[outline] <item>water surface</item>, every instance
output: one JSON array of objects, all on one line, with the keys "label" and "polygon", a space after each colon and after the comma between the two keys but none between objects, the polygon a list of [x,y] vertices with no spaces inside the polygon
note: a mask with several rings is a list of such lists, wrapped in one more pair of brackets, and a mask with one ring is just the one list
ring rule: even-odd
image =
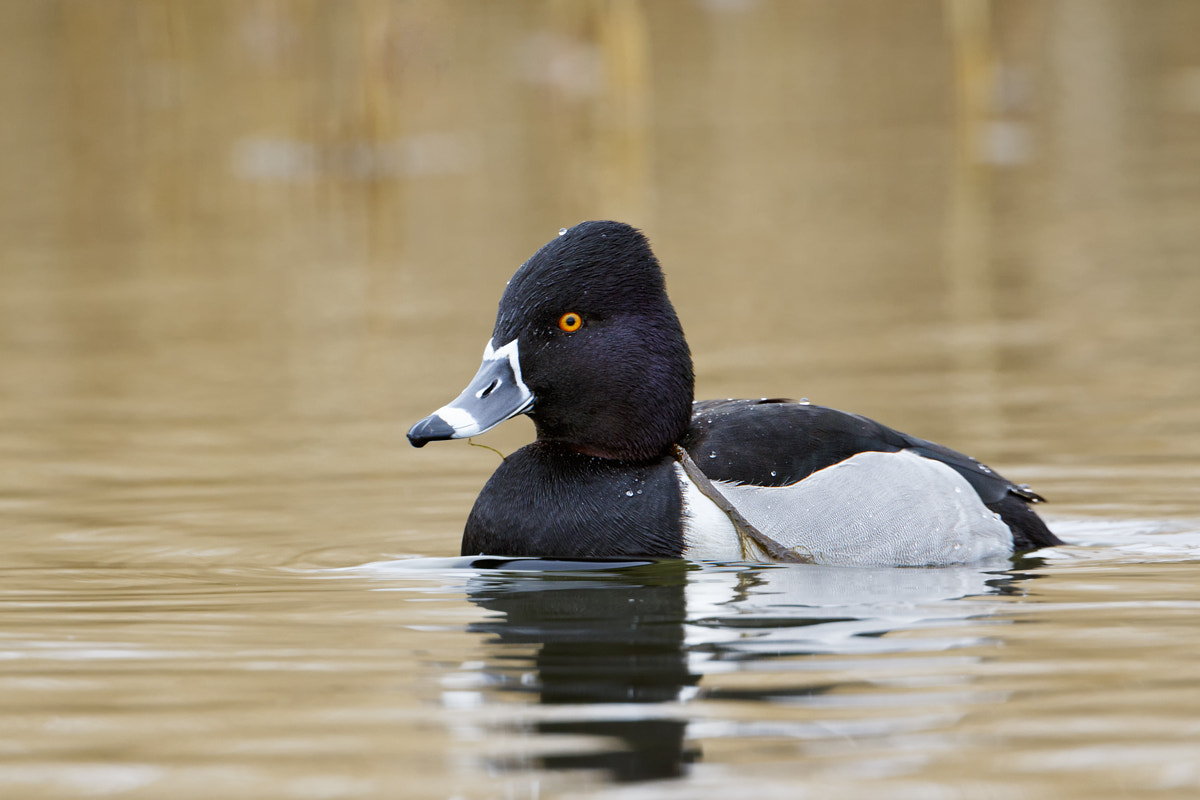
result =
[{"label": "water surface", "polygon": [[[1045,2],[267,3],[0,3],[0,796],[27,798],[498,798],[1193,797],[1200,791],[1200,567],[1200,53],[1194,2]],[[507,276],[559,228],[587,218],[624,218],[651,236],[695,356],[699,397],[792,396],[857,412],[970,453],[1050,498],[1045,517],[1069,545],[1019,560],[944,569],[869,570],[688,563],[555,564],[457,559],[462,522],[498,456],[462,442],[410,449],[405,428],[455,395],[475,371]],[[507,454],[532,437],[521,419],[479,440]]]}]

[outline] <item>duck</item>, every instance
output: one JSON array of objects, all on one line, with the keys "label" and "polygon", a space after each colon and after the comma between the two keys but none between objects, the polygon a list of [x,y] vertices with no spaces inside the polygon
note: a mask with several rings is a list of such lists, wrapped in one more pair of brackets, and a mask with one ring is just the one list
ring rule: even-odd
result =
[{"label": "duck", "polygon": [[535,424],[536,440],[507,456],[484,485],[466,519],[460,555],[581,559],[641,557],[726,562],[785,562],[853,566],[933,566],[979,562],[1063,543],[1031,507],[1045,500],[1026,485],[1013,483],[977,460],[949,448],[898,431],[863,416],[802,401],[773,398],[694,401],[694,366],[681,324],[667,293],[664,273],[643,232],[617,221],[587,221],[562,230],[528,259],[507,282],[478,371],[459,396],[412,426],[406,435],[412,445],[477,436],[514,417],[526,414]]}]

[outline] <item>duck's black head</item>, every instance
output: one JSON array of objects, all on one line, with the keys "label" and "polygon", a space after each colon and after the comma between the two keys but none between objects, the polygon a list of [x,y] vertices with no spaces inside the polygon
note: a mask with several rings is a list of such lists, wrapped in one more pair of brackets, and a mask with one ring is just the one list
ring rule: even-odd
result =
[{"label": "duck's black head", "polygon": [[496,323],[479,372],[457,399],[412,427],[407,436],[418,447],[429,441],[474,436],[517,414],[526,413],[534,420],[539,440],[562,443],[580,452],[611,459],[638,461],[660,456],[684,435],[689,425],[693,392],[692,360],[678,319],[666,293],[662,271],[643,234],[618,221],[585,222],[561,233],[535,253],[512,277],[501,299]]}]

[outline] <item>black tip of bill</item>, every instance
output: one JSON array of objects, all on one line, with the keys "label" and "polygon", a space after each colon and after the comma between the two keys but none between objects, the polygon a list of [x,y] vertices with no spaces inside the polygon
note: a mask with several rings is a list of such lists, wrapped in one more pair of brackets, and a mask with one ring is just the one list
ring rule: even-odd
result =
[{"label": "black tip of bill", "polygon": [[412,446],[419,448],[431,441],[447,440],[453,438],[455,434],[455,430],[439,416],[434,414],[413,425],[408,431],[407,436]]}]

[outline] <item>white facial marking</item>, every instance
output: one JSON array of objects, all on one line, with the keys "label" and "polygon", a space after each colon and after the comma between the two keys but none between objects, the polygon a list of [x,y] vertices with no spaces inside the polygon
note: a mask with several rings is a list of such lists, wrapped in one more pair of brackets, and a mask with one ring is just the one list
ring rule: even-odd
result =
[{"label": "white facial marking", "polygon": [[523,380],[519,356],[519,339],[514,339],[497,350],[494,350],[490,339],[485,348],[484,360],[493,360],[508,359],[517,387],[522,397],[526,400],[532,398],[532,393],[525,384]]}]

